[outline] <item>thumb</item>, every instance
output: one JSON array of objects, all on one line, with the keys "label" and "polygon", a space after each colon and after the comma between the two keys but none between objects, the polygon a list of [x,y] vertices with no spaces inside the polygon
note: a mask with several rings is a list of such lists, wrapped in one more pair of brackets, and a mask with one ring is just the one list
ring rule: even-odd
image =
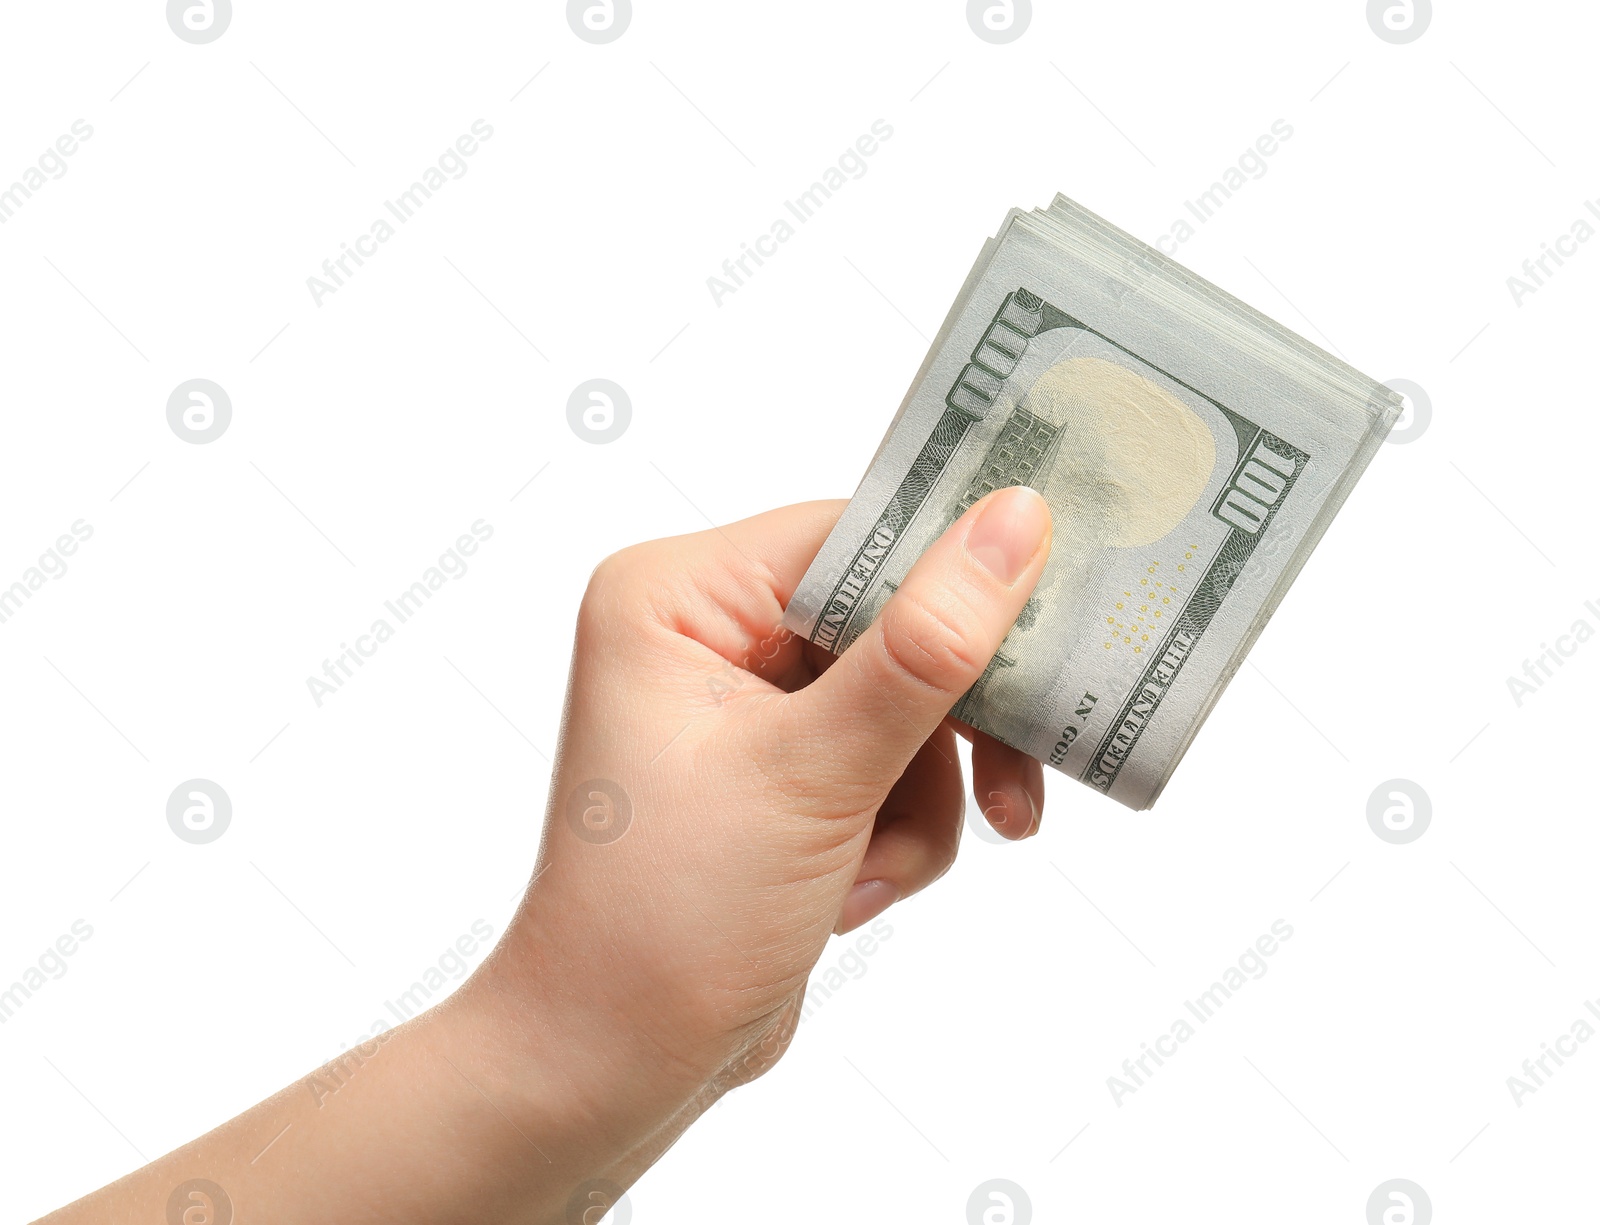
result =
[{"label": "thumb", "polygon": [[1049,556],[1051,516],[1046,501],[1030,487],[1014,486],[991,493],[971,507],[920,557],[871,625],[819,679],[791,696],[802,727],[828,729],[822,748],[831,772],[853,782],[893,783],[966,690],[979,679],[1034,588]]}]

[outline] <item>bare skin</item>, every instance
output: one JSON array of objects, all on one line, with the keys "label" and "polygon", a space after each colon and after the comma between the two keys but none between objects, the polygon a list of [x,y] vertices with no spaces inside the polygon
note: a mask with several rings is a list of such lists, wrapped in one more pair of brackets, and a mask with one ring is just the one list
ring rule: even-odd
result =
[{"label": "bare skin", "polygon": [[273,1222],[593,1222],[720,1095],[769,1069],[792,1038],[807,980],[831,933],[849,931],[932,883],[953,863],[965,795],[954,736],[973,739],[974,790],[990,823],[1011,839],[1036,833],[1044,795],[1040,764],[947,718],[956,700],[979,677],[1036,583],[1050,549],[1049,510],[1033,491],[1011,488],[981,500],[919,561],[869,629],[837,660],[776,628],[783,607],[844,505],[825,501],[776,510],[718,530],[631,547],[597,568],[582,604],[539,862],[501,944],[453,997],[158,1161],[43,1219],[55,1223],[164,1223],[228,1225],[228,1209],[199,1179],[223,1188],[234,1216]]}]

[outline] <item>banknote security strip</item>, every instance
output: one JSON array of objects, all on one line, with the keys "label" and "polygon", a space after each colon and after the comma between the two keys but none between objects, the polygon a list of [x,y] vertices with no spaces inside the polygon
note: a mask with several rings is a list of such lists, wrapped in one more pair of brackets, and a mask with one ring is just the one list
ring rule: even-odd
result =
[{"label": "banknote security strip", "polygon": [[960,700],[954,715],[1133,809],[1150,807],[1320,536],[1402,411],[1398,395],[1061,195],[1047,209],[1014,210],[980,254],[858,489],[785,611],[787,628],[839,654],[870,624],[916,559],[968,507],[993,489],[1027,483],[1049,500],[1057,530],[1040,584],[982,677]]}]

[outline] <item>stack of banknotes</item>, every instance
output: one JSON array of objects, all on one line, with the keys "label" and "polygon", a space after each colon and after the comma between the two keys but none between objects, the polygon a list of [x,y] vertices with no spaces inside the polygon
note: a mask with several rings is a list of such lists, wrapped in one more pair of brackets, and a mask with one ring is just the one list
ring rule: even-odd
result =
[{"label": "stack of banknotes", "polygon": [[854,497],[788,605],[787,628],[834,652],[842,653],[867,626],[921,553],[971,504],[995,488],[1027,483],[1047,498],[1056,521],[1052,551],[1039,586],[985,673],[954,709],[955,717],[1045,762],[1133,809],[1152,805],[1225,686],[1403,408],[1398,395],[1063,196],[1045,210],[1014,211],[984,247]]}]

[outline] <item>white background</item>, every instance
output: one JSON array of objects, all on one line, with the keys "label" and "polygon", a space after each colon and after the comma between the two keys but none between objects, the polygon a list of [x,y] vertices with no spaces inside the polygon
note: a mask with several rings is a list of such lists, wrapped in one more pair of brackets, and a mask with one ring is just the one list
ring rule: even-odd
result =
[{"label": "white background", "polygon": [[[630,1194],[635,1221],[964,1220],[971,1189],[999,1176],[1025,1187],[1037,1220],[1363,1221],[1372,1188],[1401,1176],[1427,1189],[1437,1221],[1566,1220],[1591,1189],[1600,1042],[1591,1042],[1518,1106],[1505,1083],[1597,997],[1592,693],[1600,642],[1589,642],[1519,708],[1505,680],[1600,602],[1593,532],[1595,242],[1517,305],[1505,280],[1571,225],[1600,186],[1591,122],[1594,10],[1453,3],[1410,45],[1380,41],[1358,3],[1040,4],[1022,38],[1001,47],[976,38],[959,3],[639,4],[623,38],[599,47],[575,37],[559,4],[240,3],[223,38],[194,47],[169,31],[160,2],[7,5],[0,42],[0,185],[12,181],[81,118],[95,133],[0,229],[4,436],[0,452],[0,587],[17,580],[79,518],[94,535],[0,630],[5,758],[0,987],[82,918],[95,933],[0,1029],[0,1216],[25,1219],[87,1192],[217,1124],[341,1050],[478,918],[501,933],[533,860],[576,604],[594,562],[619,545],[853,488],[974,256],[1008,209],[1065,193],[1152,242],[1278,118],[1295,134],[1178,253],[1184,263],[1374,375],[1425,387],[1434,414],[1420,439],[1383,448],[1152,813],[1133,815],[1056,776],[1039,838],[999,847],[969,836],[953,873],[888,916],[894,934],[810,1017],[778,1070],[717,1106]],[[480,517],[495,534],[447,588],[319,709],[305,682]],[[894,137],[745,287],[715,306],[705,282],[880,118]],[[495,135],[392,241],[318,307],[305,282],[480,118]],[[1117,1105],[1106,1083],[1280,917],[1294,938],[1143,1087]],[[190,777],[217,780],[235,807],[221,840],[189,846],[166,826],[167,795]],[[1368,795],[1390,778],[1413,779],[1432,798],[1432,826],[1409,846],[1387,844],[1367,824]],[[567,395],[596,376],[626,388],[634,419],[620,441],[592,446],[567,427]],[[192,377],[224,386],[234,418],[217,442],[191,446],[167,426],[167,395]]]}]

